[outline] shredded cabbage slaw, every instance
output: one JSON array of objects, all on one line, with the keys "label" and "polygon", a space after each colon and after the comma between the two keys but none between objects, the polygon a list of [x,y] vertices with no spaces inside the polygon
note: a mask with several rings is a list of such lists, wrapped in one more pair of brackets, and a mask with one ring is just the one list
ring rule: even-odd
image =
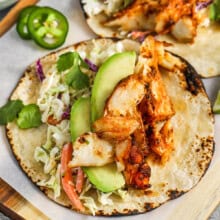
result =
[{"label": "shredded cabbage slaw", "polygon": [[[41,82],[41,86],[37,103],[40,109],[42,116],[42,122],[48,125],[46,141],[42,146],[37,146],[34,155],[35,160],[43,165],[44,174],[48,174],[49,178],[47,180],[41,181],[38,185],[50,188],[54,193],[54,198],[59,197],[61,193],[60,158],[63,145],[71,141],[69,119],[68,117],[63,117],[71,107],[75,100],[76,100],[80,97],[88,97],[91,92],[91,87],[79,90],[75,90],[64,83],[65,70],[61,75],[57,70],[55,62],[50,68],[46,74],[44,74],[45,78]],[[111,46],[103,52],[94,40],[93,42],[94,46],[90,52],[85,53],[85,51],[78,51],[81,57],[88,60],[91,67],[89,70],[85,70],[85,72],[90,78],[90,85],[92,85],[95,76],[95,72],[91,70],[96,70],[101,63],[110,56],[115,53],[123,51],[123,46],[120,42]],[[80,200],[82,200],[84,206],[87,207],[94,215],[97,209],[97,202],[102,204],[111,206],[113,203],[111,195],[116,194],[122,199],[125,199],[126,191],[118,190],[107,194],[103,193],[96,189],[97,197],[97,201],[86,193],[95,187],[87,180],[80,195]],[[62,121],[55,125],[48,124],[46,119],[52,115],[58,121]],[[42,68],[40,65],[40,75],[43,76]],[[39,68],[40,60],[36,63],[39,71]]]}]

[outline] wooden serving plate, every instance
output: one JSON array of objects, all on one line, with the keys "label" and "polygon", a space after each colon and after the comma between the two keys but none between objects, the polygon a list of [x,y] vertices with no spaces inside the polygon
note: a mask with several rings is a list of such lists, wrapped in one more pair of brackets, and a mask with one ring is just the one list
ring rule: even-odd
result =
[{"label": "wooden serving plate", "polygon": [[29,219],[33,219],[33,216],[35,216],[34,219],[43,220],[49,220],[49,218],[38,209],[34,206],[21,195],[1,178],[0,179],[0,211],[4,213],[4,214],[12,219],[18,220]]}]

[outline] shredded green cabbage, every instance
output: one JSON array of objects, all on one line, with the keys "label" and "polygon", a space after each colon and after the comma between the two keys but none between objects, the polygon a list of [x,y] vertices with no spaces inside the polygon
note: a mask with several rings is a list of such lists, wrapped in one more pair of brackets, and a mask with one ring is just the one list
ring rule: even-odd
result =
[{"label": "shredded green cabbage", "polygon": [[102,192],[97,190],[98,200],[101,204],[106,205],[111,205],[109,206],[113,205],[113,201],[110,197],[112,194],[112,192],[108,193],[102,193]]},{"label": "shredded green cabbage", "polygon": [[[68,119],[63,120],[55,126],[47,123],[47,118],[51,115],[58,120],[62,119],[62,115],[68,107],[71,107],[75,100],[81,97],[88,97],[91,92],[91,88],[95,76],[95,72],[85,69],[85,73],[90,77],[90,87],[78,91],[66,85],[64,81],[65,71],[61,73],[57,73],[56,64],[52,64],[45,75],[46,77],[42,83],[39,93],[39,97],[37,103],[42,114],[42,121],[48,125],[47,134],[45,143],[41,146],[36,147],[34,154],[35,160],[43,164],[44,173],[48,175],[48,180],[42,181],[38,184],[49,188],[54,191],[54,198],[59,197],[61,188],[60,181],[60,163],[61,151],[64,144],[71,141],[69,123],[70,123]],[[94,214],[98,208],[98,204],[109,205],[113,205],[112,196],[114,193],[124,199],[125,192],[119,190],[106,194],[100,192],[91,185],[88,180],[87,180],[80,195],[80,198],[85,206]],[[105,51],[101,50],[99,45],[94,41],[94,46],[92,50],[86,51],[79,51],[80,56],[83,58],[87,58],[97,65],[101,65],[106,58],[117,52],[123,51],[123,45],[120,43],[114,44],[108,47]],[[95,200],[89,193],[90,189],[96,190],[98,201]]]},{"label": "shredded green cabbage", "polygon": [[49,156],[46,150],[42,147],[36,147],[34,153],[34,158],[37,162],[41,162],[45,164],[48,162],[49,158]]},{"label": "shredded green cabbage", "polygon": [[[119,189],[109,193],[104,193],[98,190],[92,186],[88,179],[87,179],[84,186],[83,190],[79,198],[82,200],[84,206],[88,208],[94,216],[97,210],[98,212],[98,206],[99,204],[104,205],[108,205],[110,206],[114,204],[114,202],[112,196],[115,195],[122,199],[122,201],[125,201],[127,198],[127,191],[122,189]],[[97,196],[97,200],[95,200],[90,194],[90,189],[95,190]]]},{"label": "shredded green cabbage", "polygon": [[57,167],[57,169],[54,169],[52,173],[53,173],[55,174],[51,175],[50,179],[47,181],[42,181],[37,184],[40,186],[42,186],[47,187],[53,190],[54,194],[54,197],[55,199],[59,197],[61,193],[61,183],[60,178],[61,180],[60,169],[60,163]]},{"label": "shredded green cabbage", "polygon": [[50,152],[48,152],[42,147],[36,147],[34,154],[34,157],[36,161],[41,162],[44,164],[44,173],[49,174],[57,165],[57,161],[59,157],[60,153],[60,149],[57,147],[53,147]]}]

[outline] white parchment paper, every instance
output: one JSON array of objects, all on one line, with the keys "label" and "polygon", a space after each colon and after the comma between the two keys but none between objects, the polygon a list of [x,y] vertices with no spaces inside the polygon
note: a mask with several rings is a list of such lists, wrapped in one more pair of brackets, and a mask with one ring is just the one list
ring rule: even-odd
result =
[{"label": "white parchment paper", "polygon": [[[87,220],[106,219],[102,217],[91,217],[78,214],[58,205],[51,201],[40,192],[37,187],[33,185],[19,167],[11,151],[5,135],[4,127],[0,127],[0,176],[10,184],[27,199],[43,212],[50,218],[56,220],[70,220],[68,219],[80,220],[89,219]],[[6,102],[10,94],[16,85],[17,82],[22,75],[27,66],[40,57],[50,52],[39,47],[32,41],[24,41],[18,36],[14,26],[13,28],[0,39],[0,106]],[[64,13],[67,17],[70,25],[68,36],[66,41],[63,47],[81,41],[91,38],[95,36],[89,28],[86,23],[82,12],[78,0],[58,0],[60,1],[43,0],[38,4],[52,7],[57,9]],[[156,220],[160,220],[167,219],[170,214],[177,204],[181,202],[184,198],[184,195],[181,198],[171,201],[157,209],[148,213],[142,215],[125,217],[119,217],[116,219],[131,220],[143,219]],[[215,78],[204,81],[208,94],[213,102],[220,86],[220,78]],[[217,134],[216,130],[216,149],[214,158],[211,166],[220,160],[220,138]],[[220,129],[220,117],[216,117],[216,127],[218,131]],[[32,218],[37,220],[37,215]]]}]

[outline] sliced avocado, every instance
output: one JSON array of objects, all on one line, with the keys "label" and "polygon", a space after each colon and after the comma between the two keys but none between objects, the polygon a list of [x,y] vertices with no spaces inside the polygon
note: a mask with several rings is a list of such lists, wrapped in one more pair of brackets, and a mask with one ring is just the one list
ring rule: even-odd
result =
[{"label": "sliced avocado", "polygon": [[[75,102],[71,110],[71,118],[70,123],[72,140],[75,141],[77,137],[86,132],[90,131],[90,114],[92,119],[91,122],[93,122],[102,116],[106,100],[111,94],[118,82],[129,75],[133,74],[135,66],[136,56],[136,52],[124,52],[115,54],[106,60],[99,69],[95,79],[92,91],[91,104],[91,114],[90,111],[90,100],[88,99],[82,98]],[[112,163],[101,167],[83,167],[83,169],[91,183],[98,189],[103,192],[111,192],[124,186],[125,182],[123,175],[119,172],[117,170],[116,164]]]},{"label": "sliced avocado", "polygon": [[80,98],[74,103],[71,109],[70,120],[70,128],[71,138],[73,142],[77,139],[76,138],[83,134],[83,133],[88,132],[91,130],[90,127],[90,98]]},{"label": "sliced avocado", "polygon": [[95,185],[96,188],[103,192],[111,192],[124,186],[125,182],[125,181],[122,174],[121,173],[117,171],[117,168],[115,163],[111,163],[113,164],[108,164],[104,166],[100,167],[84,167],[83,170],[85,172],[89,179],[92,184]]},{"label": "sliced avocado", "polygon": [[[91,183],[92,183],[100,190],[104,192],[110,192],[116,189],[120,188],[125,184],[124,179],[122,173],[118,172],[115,164],[110,164],[100,167],[84,167],[83,169]],[[70,128],[72,141],[74,142],[76,139],[78,137],[84,133],[90,131],[90,98],[79,98],[73,105],[71,109],[70,122]]]},{"label": "sliced avocado", "polygon": [[128,76],[129,75],[133,74],[135,66],[136,58],[136,53],[133,51],[129,51],[131,52],[127,52],[117,53],[107,59],[101,66],[95,78],[94,83],[92,90],[91,103],[91,118],[92,122],[93,122],[102,116],[103,114],[105,103],[107,99],[111,94],[113,90],[120,80]]}]

